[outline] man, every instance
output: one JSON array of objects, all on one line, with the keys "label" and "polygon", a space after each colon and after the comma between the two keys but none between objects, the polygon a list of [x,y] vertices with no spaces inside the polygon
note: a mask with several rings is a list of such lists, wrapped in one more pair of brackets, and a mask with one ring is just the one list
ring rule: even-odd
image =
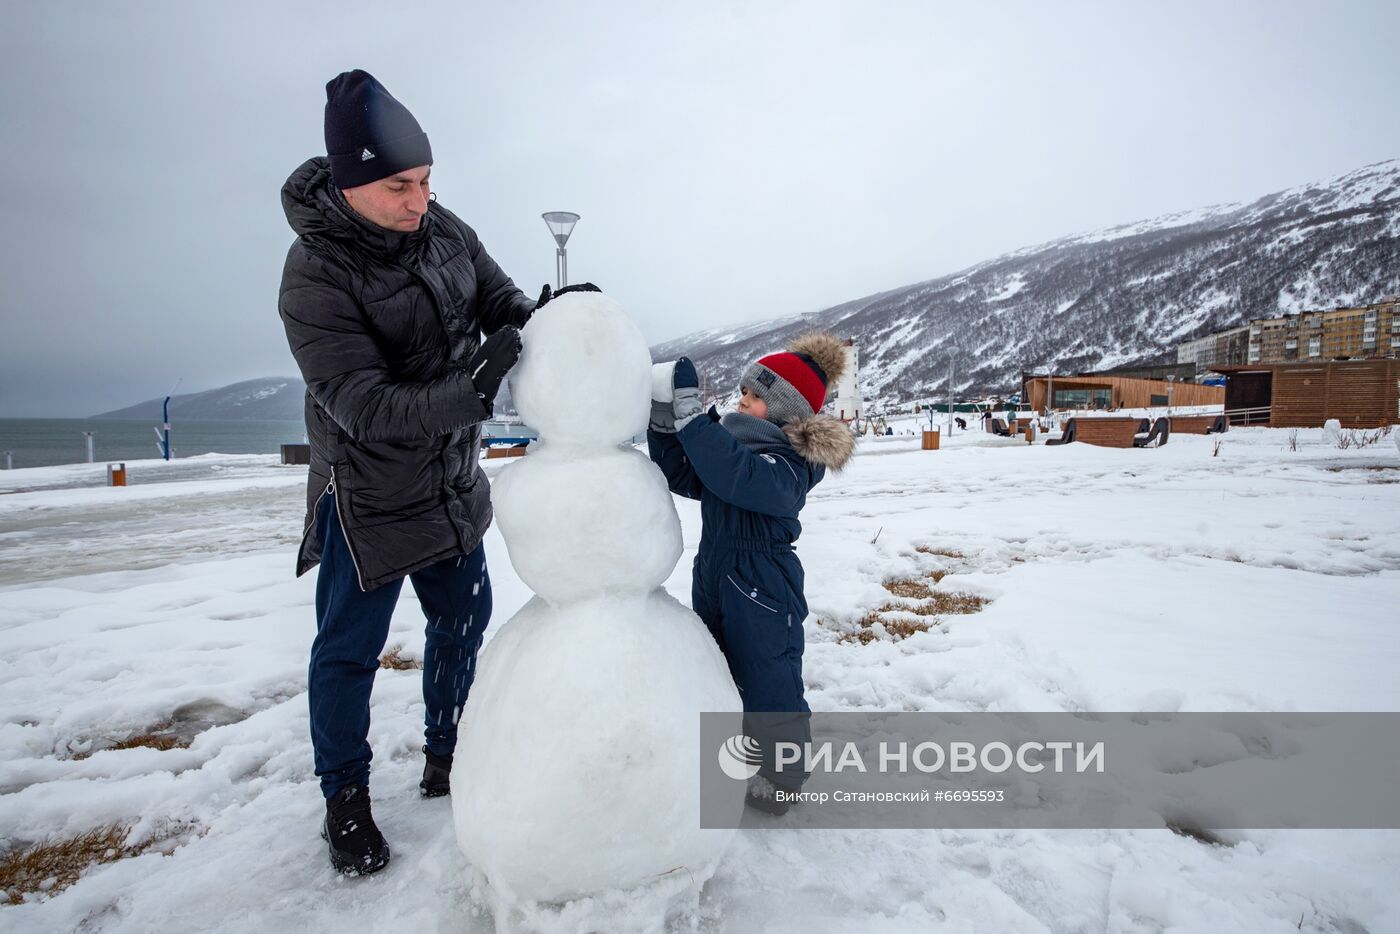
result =
[{"label": "man", "polygon": [[368,73],[356,69],[328,82],[324,129],[328,156],[311,158],[290,175],[280,196],[297,239],[288,252],[278,308],[307,388],[305,415],[311,450],[307,518],[297,564],[298,576],[320,563],[316,592],[317,632],[309,658],[309,703],[315,769],[328,805],[323,829],[333,866],[342,873],[372,873],[386,866],[391,854],[371,815],[369,794],[369,695],[403,577],[409,577],[427,618],[423,682],[425,725],[423,796],[447,795],[458,717],[472,682],[476,655],[491,614],[492,594],[481,540],[492,518],[488,483],[478,463],[481,428],[503,378],[520,354],[519,329],[552,295],[547,285],[538,303],[527,298],[486,252],[473,230],[430,198],[431,148],[412,114]]}]

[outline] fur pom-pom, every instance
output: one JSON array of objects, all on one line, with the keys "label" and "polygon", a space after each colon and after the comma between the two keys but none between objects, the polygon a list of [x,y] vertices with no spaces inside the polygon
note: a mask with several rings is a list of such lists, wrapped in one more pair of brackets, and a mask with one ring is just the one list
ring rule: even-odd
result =
[{"label": "fur pom-pom", "polygon": [[795,338],[787,347],[789,352],[806,354],[813,359],[826,375],[829,392],[834,391],[835,385],[846,371],[847,365],[847,344],[828,331],[813,331]]}]

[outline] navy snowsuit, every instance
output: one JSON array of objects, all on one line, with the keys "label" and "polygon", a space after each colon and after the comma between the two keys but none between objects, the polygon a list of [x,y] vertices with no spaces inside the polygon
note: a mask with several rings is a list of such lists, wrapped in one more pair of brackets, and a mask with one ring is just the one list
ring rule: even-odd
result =
[{"label": "navy snowsuit", "polygon": [[[803,625],[808,609],[804,594],[804,572],[793,546],[801,531],[798,517],[810,489],[824,477],[826,468],[803,458],[773,425],[770,440],[747,446],[723,427],[712,409],[674,434],[647,431],[649,452],[674,493],[701,501],[702,536],[693,567],[692,608],[710,630],[726,658],[747,712],[809,713],[802,682]],[[806,718],[799,716],[785,737],[804,743],[808,737]]]}]

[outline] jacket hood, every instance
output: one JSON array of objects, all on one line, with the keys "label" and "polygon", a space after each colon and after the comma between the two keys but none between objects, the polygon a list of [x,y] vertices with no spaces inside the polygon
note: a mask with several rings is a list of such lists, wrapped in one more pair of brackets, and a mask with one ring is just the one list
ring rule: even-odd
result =
[{"label": "jacket hood", "polygon": [[298,236],[316,236],[355,241],[382,252],[393,253],[422,238],[433,222],[436,205],[430,203],[428,213],[416,231],[404,233],[379,227],[354,214],[332,182],[328,158],[319,156],[307,160],[289,176],[281,191],[281,200],[288,223]]},{"label": "jacket hood", "polygon": [[855,449],[855,439],[847,425],[832,416],[819,414],[811,417],[795,420],[783,426],[781,430],[795,451],[809,462],[823,466],[834,471],[840,471],[849,461]]}]

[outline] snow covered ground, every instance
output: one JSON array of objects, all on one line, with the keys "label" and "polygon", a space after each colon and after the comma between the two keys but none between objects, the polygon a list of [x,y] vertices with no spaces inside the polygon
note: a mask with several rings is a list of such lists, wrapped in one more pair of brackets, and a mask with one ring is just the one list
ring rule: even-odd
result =
[{"label": "snow covered ground", "polygon": [[[395,852],[392,866],[373,878],[345,879],[332,872],[317,830],[323,807],[312,772],[303,675],[313,630],[313,575],[292,579],[306,473],[267,457],[206,456],[172,464],[132,462],[128,489],[101,488],[101,465],[0,473],[0,847],[11,851],[111,824],[131,824],[128,845],[152,844],[140,854],[92,867],[73,886],[0,905],[0,929],[19,931],[493,931],[453,838],[450,801],[420,799],[421,671],[383,670],[374,689],[375,813]],[[1248,429],[1217,438],[1176,435],[1160,450],[1047,447],[970,432],[944,438],[942,451],[921,452],[913,435],[865,440],[850,470],[819,485],[809,500],[799,550],[808,571],[807,692],[814,710],[1400,710],[1400,457],[1393,442],[1342,451],[1312,432]],[[1102,931],[1400,931],[1400,831],[1231,831],[1217,845],[1162,831],[844,831],[781,829],[743,832],[700,897],[699,930],[733,932]],[[977,613],[927,617],[882,585],[899,580],[987,600]],[[494,528],[486,540],[500,624],[528,599]],[[389,640],[408,659],[422,653],[422,620],[411,589],[405,587]],[[689,559],[700,534],[697,504],[678,502],[687,549],[667,589],[689,603]],[[152,729],[179,740],[173,749],[111,747]],[[908,622],[934,625],[905,639],[893,638]]]}]

